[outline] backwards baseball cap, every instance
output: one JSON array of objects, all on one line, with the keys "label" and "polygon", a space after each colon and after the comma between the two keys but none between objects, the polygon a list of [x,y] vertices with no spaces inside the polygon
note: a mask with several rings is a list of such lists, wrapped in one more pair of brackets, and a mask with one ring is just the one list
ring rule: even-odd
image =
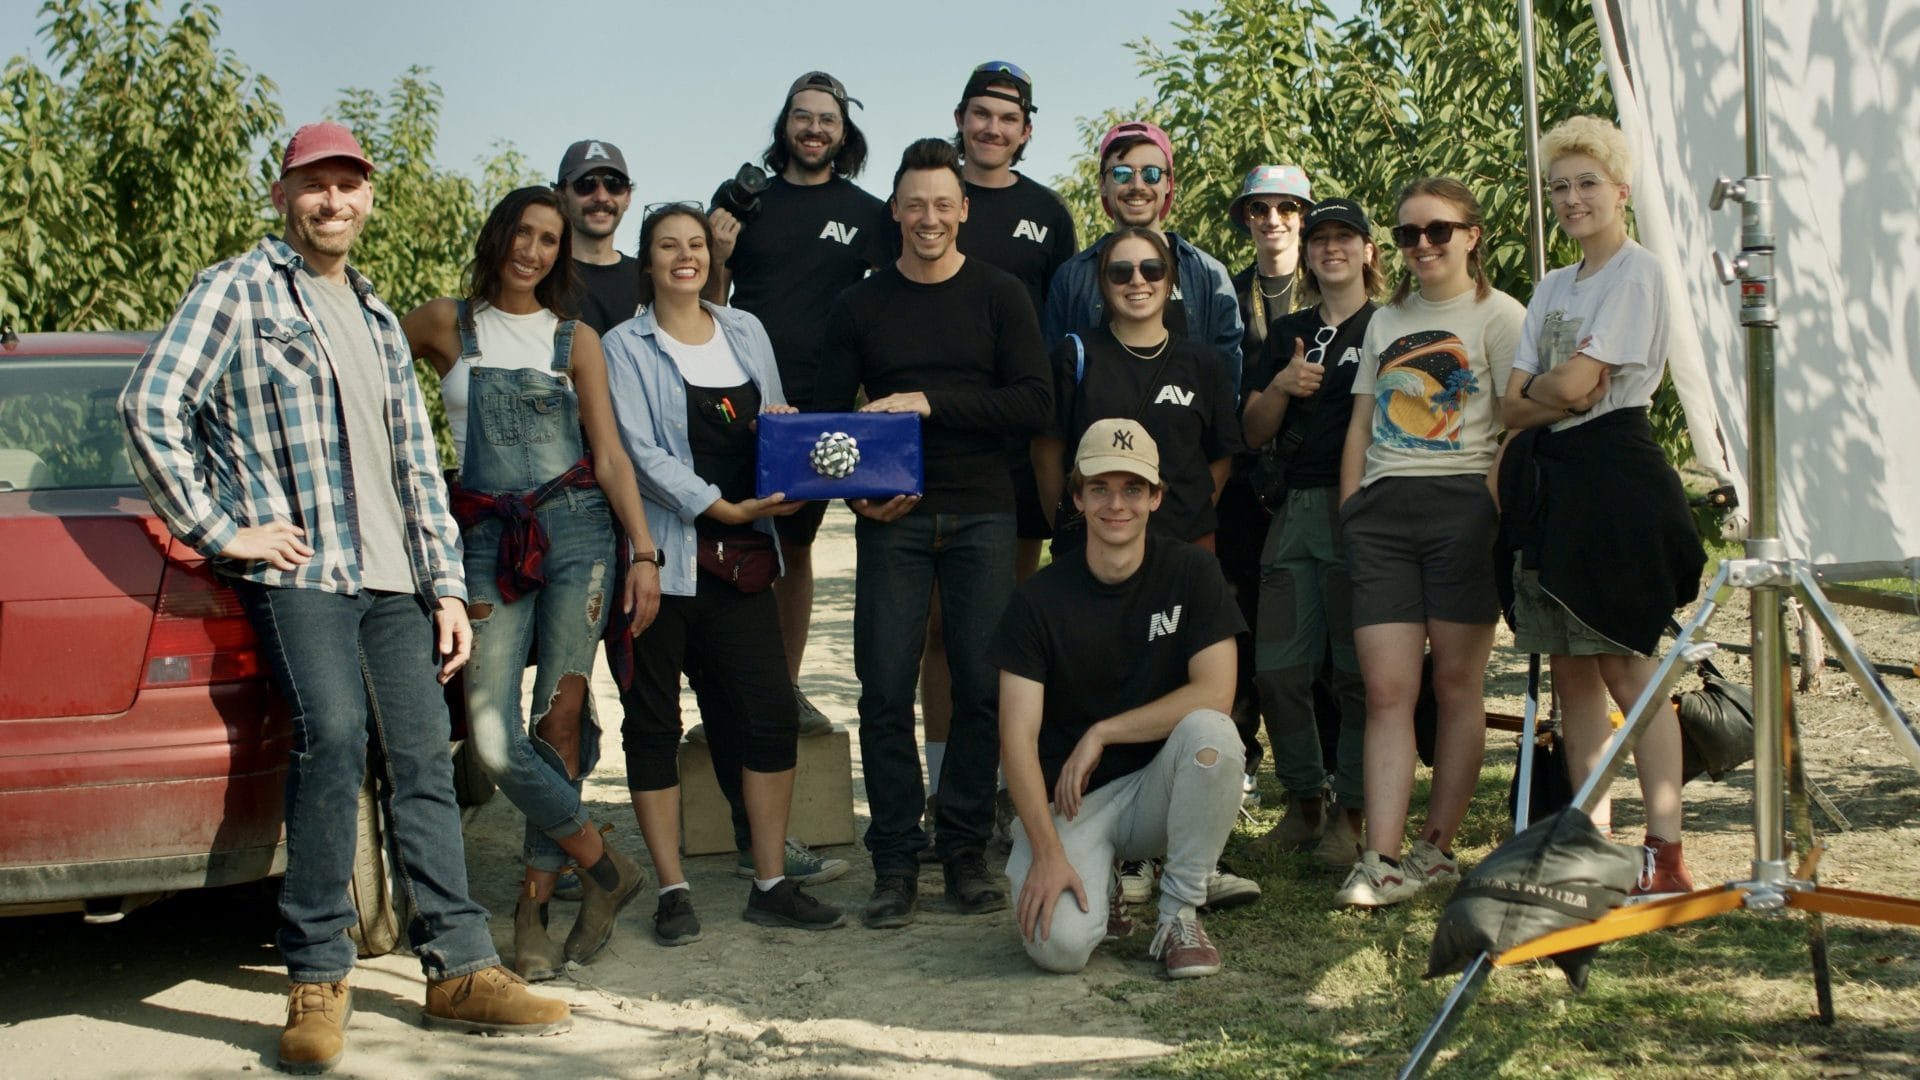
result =
[{"label": "backwards baseball cap", "polygon": [[[1164,130],[1152,123],[1143,121],[1130,121],[1113,126],[1101,138],[1096,159],[1097,164],[1104,168],[1109,148],[1116,141],[1125,138],[1143,138],[1161,150],[1167,161],[1167,182],[1168,190],[1159,215],[1163,219],[1170,213],[1173,202],[1174,176],[1174,155],[1170,139]],[[1103,195],[1101,203],[1111,218],[1114,214]]]},{"label": "backwards baseball cap", "polygon": [[843,83],[832,75],[823,71],[811,71],[797,78],[789,89],[787,96],[789,102],[798,93],[807,90],[816,90],[827,93],[840,103],[843,108],[850,104],[864,107],[863,103],[856,99],[850,97]]},{"label": "backwards baseball cap", "polygon": [[1313,205],[1310,182],[1304,170],[1295,165],[1259,165],[1250,171],[1244,179],[1239,195],[1229,204],[1228,215],[1232,224],[1243,233],[1250,232],[1243,219],[1244,204],[1250,198],[1261,195],[1293,197],[1311,209]]},{"label": "backwards baseball cap", "polygon": [[1300,232],[1303,242],[1320,226],[1332,223],[1344,224],[1352,228],[1365,238],[1372,239],[1369,221],[1360,206],[1351,199],[1333,197],[1321,201],[1313,206],[1304,217]]},{"label": "backwards baseball cap", "polygon": [[342,158],[353,161],[369,174],[375,169],[351,131],[341,124],[329,121],[306,124],[299,128],[289,140],[284,151],[280,173],[282,177],[294,169],[330,158]]},{"label": "backwards baseball cap", "polygon": [[1078,444],[1074,466],[1083,478],[1114,472],[1122,472],[1138,476],[1157,487],[1160,483],[1158,444],[1139,422],[1131,419],[1112,418],[1097,421],[1088,428]]},{"label": "backwards baseball cap", "polygon": [[980,64],[971,73],[961,96],[961,104],[976,96],[985,96],[1017,104],[1029,116],[1038,110],[1032,101],[1032,79],[1020,66],[1007,61],[994,60]]},{"label": "backwards baseball cap", "polygon": [[559,169],[556,185],[563,186],[594,170],[603,169],[616,173],[624,179],[631,179],[622,153],[616,145],[602,140],[587,139],[573,143],[564,154]]}]

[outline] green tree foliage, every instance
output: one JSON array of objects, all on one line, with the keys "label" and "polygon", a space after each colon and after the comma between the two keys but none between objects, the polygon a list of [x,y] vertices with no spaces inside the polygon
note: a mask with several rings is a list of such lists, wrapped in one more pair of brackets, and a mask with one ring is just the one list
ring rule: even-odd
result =
[{"label": "green tree foliage", "polygon": [[[1156,90],[1152,100],[1084,122],[1080,133],[1089,153],[1059,185],[1085,237],[1099,236],[1111,225],[1098,203],[1094,149],[1100,134],[1119,120],[1145,118],[1164,126],[1174,143],[1177,190],[1170,227],[1235,268],[1252,261],[1251,241],[1228,222],[1225,212],[1247,170],[1261,163],[1297,163],[1309,171],[1316,196],[1344,195],[1358,201],[1374,219],[1390,277],[1402,271],[1385,235],[1400,187],[1421,175],[1455,175],[1476,192],[1486,216],[1486,264],[1496,286],[1523,300],[1533,291],[1528,251],[1529,210],[1519,42],[1515,6],[1502,0],[1361,0],[1358,15],[1340,22],[1321,0],[1220,0],[1211,10],[1178,12],[1171,46],[1142,39],[1131,47]],[[1536,3],[1537,91],[1543,125],[1581,112],[1611,117],[1614,110],[1590,5],[1578,0],[1540,0]],[[1692,456],[1676,400],[1668,386],[1656,402],[1655,425],[1675,461]],[[1549,267],[1577,259],[1578,247],[1549,228]]]},{"label": "green tree foliage", "polygon": [[256,236],[266,192],[255,168],[259,146],[283,122],[272,84],[215,46],[217,10],[202,3],[189,3],[174,22],[162,24],[143,0],[108,5],[88,0],[49,0],[42,8],[41,36],[55,76],[16,56],[0,78],[0,311],[13,316],[22,330],[156,326],[184,293],[193,273]]}]

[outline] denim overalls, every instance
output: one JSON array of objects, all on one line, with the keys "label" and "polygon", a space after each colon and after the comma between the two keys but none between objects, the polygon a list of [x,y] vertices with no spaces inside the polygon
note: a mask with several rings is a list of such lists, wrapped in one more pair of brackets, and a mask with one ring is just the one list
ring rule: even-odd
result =
[{"label": "denim overalls", "polygon": [[[537,646],[533,707],[535,725],[566,674],[590,680],[614,577],[615,532],[605,496],[598,487],[561,487],[533,511],[548,535],[543,585],[507,603],[497,583],[503,520],[490,516],[462,531],[465,570],[471,605],[491,605],[490,613],[473,618],[473,653],[464,673],[469,732],[485,770],[527,819],[523,859],[529,868],[562,871],[570,860],[553,839],[575,835],[589,823],[580,796],[580,779],[591,772],[599,757],[600,733],[589,687],[580,718],[580,762],[571,780],[557,752],[529,730],[521,715],[521,690],[530,642]],[[584,456],[578,401],[567,379],[574,322],[565,319],[557,326],[549,374],[533,370],[471,367],[466,442],[459,486],[483,494],[520,495],[541,487],[572,468]],[[480,355],[471,310],[463,300],[457,313],[463,362]]]}]

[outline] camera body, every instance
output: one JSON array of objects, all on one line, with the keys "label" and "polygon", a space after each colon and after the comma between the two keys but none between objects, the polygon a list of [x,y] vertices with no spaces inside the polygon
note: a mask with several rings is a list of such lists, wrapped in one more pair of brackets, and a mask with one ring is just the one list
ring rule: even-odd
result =
[{"label": "camera body", "polygon": [[757,214],[760,208],[760,197],[770,186],[770,178],[759,166],[749,162],[742,165],[735,175],[722,182],[714,192],[709,210],[725,209],[744,224]]}]

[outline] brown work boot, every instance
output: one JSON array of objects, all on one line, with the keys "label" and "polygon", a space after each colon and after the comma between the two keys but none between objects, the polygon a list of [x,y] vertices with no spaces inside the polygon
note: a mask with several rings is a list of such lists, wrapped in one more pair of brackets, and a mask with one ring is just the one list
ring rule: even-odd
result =
[{"label": "brown work boot", "polygon": [[328,983],[294,983],[290,989],[287,1020],[279,1041],[278,1066],[281,1071],[298,1075],[313,1075],[329,1071],[343,1058],[345,1043],[344,1029],[351,1012],[351,992],[346,981]]},{"label": "brown work boot", "polygon": [[430,1028],[489,1035],[543,1035],[568,1031],[572,1025],[569,1006],[563,1001],[532,994],[527,983],[504,967],[496,965],[454,978],[428,982],[423,1023]]},{"label": "brown work boot", "polygon": [[1648,833],[1642,849],[1642,870],[1630,895],[1629,903],[1647,902],[1694,891],[1694,884],[1684,862],[1680,840],[1668,841]]},{"label": "brown work boot", "polygon": [[564,950],[566,959],[581,964],[591,963],[610,942],[618,915],[642,890],[647,883],[647,872],[638,862],[608,843],[604,849],[618,872],[618,880],[614,890],[603,889],[583,867],[581,874],[583,897],[577,921],[566,938]]},{"label": "brown work boot", "polygon": [[1325,825],[1325,800],[1321,795],[1304,798],[1292,798],[1281,821],[1265,834],[1250,842],[1246,850],[1248,854],[1260,858],[1265,858],[1274,854],[1299,851],[1315,843],[1322,835]]},{"label": "brown work boot", "polygon": [[513,971],[528,982],[546,981],[557,977],[564,972],[565,959],[561,947],[550,939],[548,932],[548,905],[535,901],[536,890],[535,883],[528,881],[515,911]]},{"label": "brown work boot", "polygon": [[1336,804],[1329,804],[1325,829],[1314,852],[1316,861],[1332,869],[1345,870],[1360,859],[1362,851],[1360,836],[1362,828],[1360,811]]}]

